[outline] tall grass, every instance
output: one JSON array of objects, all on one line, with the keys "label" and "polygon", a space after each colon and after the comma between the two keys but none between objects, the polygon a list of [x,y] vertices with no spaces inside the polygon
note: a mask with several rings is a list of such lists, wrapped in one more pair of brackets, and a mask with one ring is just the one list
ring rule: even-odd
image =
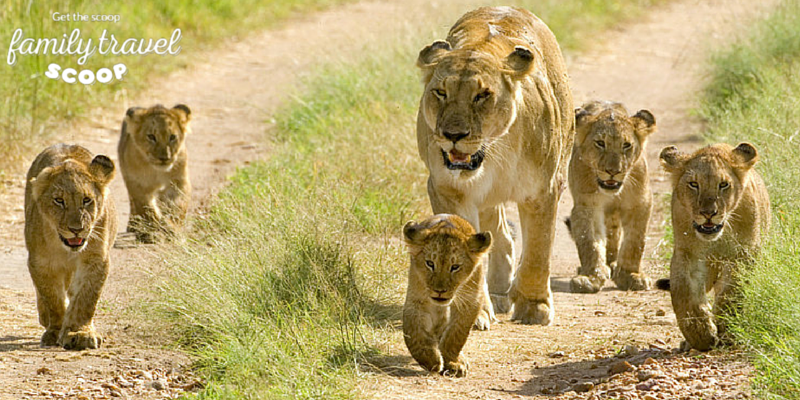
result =
[{"label": "tall grass", "polygon": [[[19,161],[32,149],[36,147],[53,132],[63,131],[54,126],[82,115],[89,109],[108,102],[131,96],[154,75],[184,67],[194,53],[221,39],[245,33],[258,28],[266,27],[297,13],[311,11],[348,1],[344,0],[220,0],[112,2],[97,0],[55,0],[51,1],[7,0],[0,3],[0,41],[7,53],[15,29],[22,28],[25,38],[60,38],[78,28],[85,39],[91,38],[96,45],[104,28],[121,41],[128,38],[168,38],[175,28],[182,29],[181,56],[164,55],[126,56],[101,55],[97,52],[83,65],[77,65],[77,56],[29,55],[18,55],[18,62],[13,67],[4,62],[0,70],[0,152],[0,173],[8,169],[20,169]],[[92,85],[72,84],[46,78],[44,73],[50,63],[58,63],[62,68],[89,69],[94,70],[120,63],[127,64],[128,72],[122,80],[103,84],[96,82]],[[53,15],[57,12],[63,15],[78,12],[84,15],[120,15],[120,22],[95,22],[53,21]]]},{"label": "tall grass", "polygon": [[758,166],[768,185],[774,217],[771,234],[758,262],[744,273],[742,291],[742,308],[732,321],[736,339],[753,352],[758,374],[755,385],[760,395],[766,398],[800,398],[800,176],[800,58],[800,2],[786,1],[768,19],[758,25],[749,37],[713,57],[714,74],[703,99],[701,114],[708,120],[708,134],[710,139],[732,143],[752,141],[760,151],[761,161]]},{"label": "tall grass", "polygon": [[[419,18],[395,37],[381,37],[347,63],[325,66],[306,82],[306,92],[279,114],[271,159],[240,169],[198,228],[193,238],[177,254],[164,254],[172,274],[163,280],[159,295],[163,312],[210,381],[201,398],[358,398],[357,384],[360,363],[394,343],[402,342],[394,329],[401,309],[407,259],[398,234],[404,222],[429,211],[425,191],[426,173],[417,153],[414,130],[416,108],[421,87],[414,63],[420,48],[447,33],[429,28],[447,26],[464,10]],[[631,15],[636,8],[651,3],[638,0],[583,0],[571,2],[517,2],[540,15],[562,16],[548,22],[562,42],[572,50],[602,27]]]}]

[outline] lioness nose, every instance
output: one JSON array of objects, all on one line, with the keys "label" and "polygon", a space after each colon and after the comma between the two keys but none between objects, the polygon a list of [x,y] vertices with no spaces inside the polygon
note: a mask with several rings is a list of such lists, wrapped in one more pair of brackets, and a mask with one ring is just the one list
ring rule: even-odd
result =
[{"label": "lioness nose", "polygon": [[82,227],[77,227],[77,228],[73,226],[69,226],[68,228],[72,233],[76,235],[80,233],[82,231]]},{"label": "lioness nose", "polygon": [[453,132],[443,131],[443,136],[454,143],[468,136],[470,132]]},{"label": "lioness nose", "polygon": [[701,215],[710,220],[713,216],[717,215],[717,211],[715,210],[701,210],[700,213]]},{"label": "lioness nose", "polygon": [[620,170],[615,168],[613,169],[607,169],[604,171],[612,177],[620,173]]}]

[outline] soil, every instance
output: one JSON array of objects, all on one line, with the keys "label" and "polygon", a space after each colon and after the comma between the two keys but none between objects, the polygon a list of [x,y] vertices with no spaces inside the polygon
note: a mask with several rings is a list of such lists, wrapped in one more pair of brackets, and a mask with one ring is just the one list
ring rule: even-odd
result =
[{"label": "soil", "polygon": [[[633,293],[617,291],[610,285],[596,295],[569,294],[569,280],[579,263],[574,246],[559,223],[552,275],[557,317],[552,327],[526,326],[508,322],[506,316],[488,332],[473,332],[464,353],[471,361],[470,377],[458,380],[425,374],[410,358],[398,337],[383,357],[366,364],[363,392],[384,398],[516,398],[534,396],[621,398],[672,398],[691,396],[722,398],[747,397],[749,366],[733,353],[674,354],[681,337],[666,293],[652,291]],[[192,107],[193,133],[187,138],[195,213],[201,213],[234,168],[270,154],[267,137],[272,116],[292,93],[302,78],[325,61],[340,59],[387,34],[404,29],[404,21],[419,18],[419,13],[449,12],[454,7],[420,0],[362,2],[287,22],[283,27],[227,42],[215,49],[190,56],[190,66],[152,82],[149,90],[138,93],[121,92],[118,101],[95,109],[88,118],[63,129],[52,142],[75,142],[114,159],[122,116],[128,107],[183,103]],[[148,277],[159,273],[159,260],[147,246],[113,249],[111,273],[94,323],[106,339],[101,350],[74,352],[38,346],[42,329],[38,324],[34,290],[26,269],[27,254],[22,237],[24,175],[5,176],[0,196],[0,286],[0,399],[37,398],[173,398],[203,386],[189,368],[189,359],[179,351],[168,350],[169,338],[153,328],[145,315],[132,311],[147,292]],[[707,46],[740,33],[746,21],[759,15],[776,1],[718,0],[683,0],[652,9],[639,21],[605,34],[589,51],[568,59],[577,106],[590,98],[622,101],[631,112],[645,107],[655,114],[660,129],[647,146],[658,210],[651,223],[645,270],[653,277],[664,275],[664,260],[657,255],[667,188],[655,156],[668,143],[688,150],[699,145],[700,122],[689,115],[703,77]],[[112,187],[122,229],[128,219],[128,203],[123,181],[117,178]],[[563,218],[572,207],[568,192],[558,210]],[[460,13],[476,5],[476,0],[459,0]],[[621,372],[611,375],[612,366]]]}]

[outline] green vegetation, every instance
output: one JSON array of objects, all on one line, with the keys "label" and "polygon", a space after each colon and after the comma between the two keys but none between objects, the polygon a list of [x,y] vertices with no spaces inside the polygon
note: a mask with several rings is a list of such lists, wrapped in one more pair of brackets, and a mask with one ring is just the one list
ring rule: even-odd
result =
[{"label": "green vegetation", "polygon": [[[170,55],[103,55],[98,52],[88,58],[84,65],[77,65],[78,55],[59,56],[47,55],[17,55],[17,63],[13,67],[4,62],[0,80],[0,153],[4,156],[0,164],[0,170],[22,168],[19,161],[53,132],[62,131],[53,127],[70,119],[83,115],[89,109],[111,101],[120,101],[132,97],[153,75],[184,67],[194,53],[222,39],[272,25],[294,14],[316,10],[350,0],[220,0],[111,2],[98,0],[65,0],[47,1],[10,0],[0,3],[0,42],[7,53],[15,30],[22,29],[25,38],[61,38],[79,28],[83,39],[91,39],[96,44],[105,28],[121,42],[128,38],[169,38],[175,28],[180,28],[182,33],[180,58]],[[123,82],[113,80],[107,84],[96,83],[92,85],[70,84],[44,77],[49,63],[58,63],[62,68],[89,69],[96,72],[99,68],[109,68],[118,63],[125,63],[128,69]],[[75,12],[87,15],[120,15],[120,22],[53,22],[53,13],[70,14]]]},{"label": "green vegetation", "polygon": [[[305,84],[306,91],[279,115],[271,159],[240,169],[206,217],[195,220],[195,232],[181,250],[172,249],[165,255],[171,275],[163,278],[158,295],[163,317],[176,329],[181,343],[192,355],[210,382],[199,398],[358,398],[356,382],[364,361],[379,365],[382,352],[403,342],[396,326],[404,294],[407,255],[398,235],[404,222],[427,212],[426,173],[416,151],[415,114],[421,88],[414,62],[420,48],[447,33],[441,27],[451,24],[464,8],[456,12],[437,11],[436,16],[423,16],[394,37],[382,37],[349,63],[325,66]],[[545,19],[568,49],[574,49],[600,30],[652,2],[637,0],[581,0],[568,3],[554,1],[521,3]]]},{"label": "green vegetation", "polygon": [[734,144],[749,140],[760,150],[761,159],[758,168],[768,184],[774,216],[771,235],[756,265],[743,274],[742,308],[732,321],[736,339],[753,353],[758,373],[755,386],[760,396],[771,399],[800,398],[800,271],[800,165],[800,2],[786,1],[768,19],[758,25],[749,37],[713,57],[714,74],[703,101],[701,112],[708,121],[709,139]]}]

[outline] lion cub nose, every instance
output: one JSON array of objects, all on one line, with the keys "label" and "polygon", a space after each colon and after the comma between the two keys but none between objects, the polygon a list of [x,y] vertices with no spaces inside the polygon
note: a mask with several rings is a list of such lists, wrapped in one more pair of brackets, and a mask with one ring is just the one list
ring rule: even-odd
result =
[{"label": "lion cub nose", "polygon": [[469,132],[455,132],[444,131],[443,136],[447,139],[455,143],[456,142],[468,136],[469,136]]},{"label": "lion cub nose", "polygon": [[77,235],[84,229],[81,227],[75,227],[72,226],[68,227],[69,231],[76,235]]},{"label": "lion cub nose", "polygon": [[709,220],[713,217],[717,215],[717,211],[715,210],[701,210],[700,213],[702,216]]}]

